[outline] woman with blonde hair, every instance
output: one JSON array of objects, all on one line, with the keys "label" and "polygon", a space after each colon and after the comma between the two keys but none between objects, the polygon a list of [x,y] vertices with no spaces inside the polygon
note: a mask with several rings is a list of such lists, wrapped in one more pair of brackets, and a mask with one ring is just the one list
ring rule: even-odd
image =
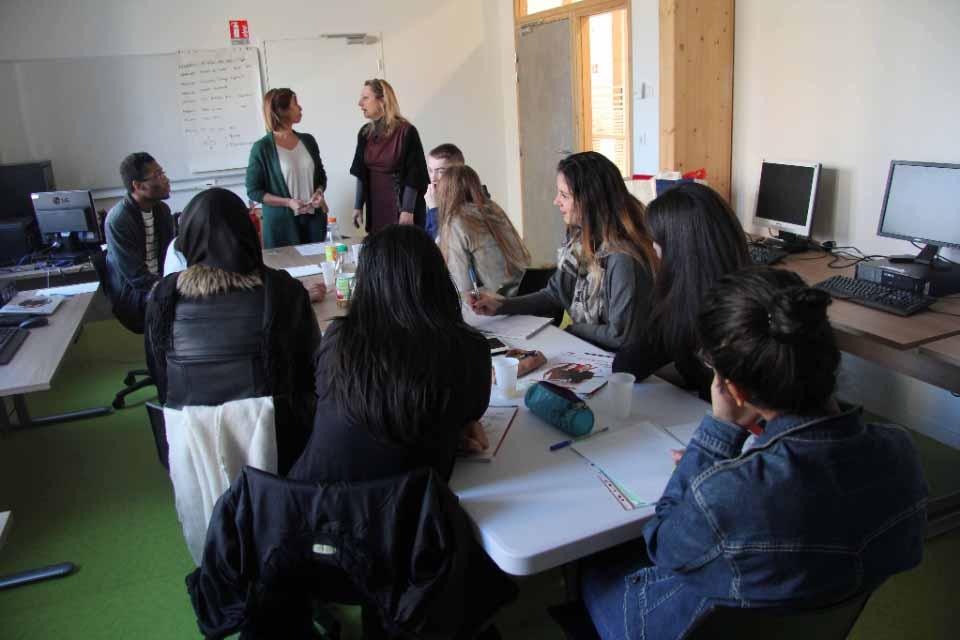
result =
[{"label": "woman with blonde hair", "polygon": [[572,323],[566,330],[604,349],[616,351],[642,334],[650,314],[654,275],[659,261],[644,219],[644,206],[628,192],[618,168],[607,157],[595,152],[581,152],[561,160],[557,168],[557,195],[553,202],[559,209],[567,228],[568,240],[561,249],[557,269],[545,288],[538,292],[512,298],[484,292],[470,300],[473,311],[483,315],[506,314],[525,314],[551,317],[561,310],[569,313]]},{"label": "woman with blonde hair", "polygon": [[303,111],[294,92],[288,88],[276,88],[268,91],[263,98],[264,117],[268,133],[253,145],[246,173],[246,186],[249,199],[263,204],[263,246],[269,248],[324,241],[326,233],[326,219],[327,207],[324,196],[327,180],[315,138],[311,135],[294,131],[293,126],[301,121]]},{"label": "woman with blonde hair", "polygon": [[424,228],[426,215],[425,195],[429,181],[422,143],[416,128],[400,114],[397,98],[392,86],[384,79],[372,79],[364,82],[358,106],[369,122],[360,129],[354,158],[349,172],[358,179],[354,210],[354,224],[358,229],[364,218],[364,205],[366,208],[366,231],[370,233],[392,224],[415,224]]},{"label": "woman with blonde hair", "polygon": [[530,255],[506,214],[499,205],[485,196],[478,174],[467,165],[449,166],[438,184],[437,202],[439,210],[439,229],[438,240],[440,248],[458,290],[462,292],[471,290],[474,283],[498,294],[509,296],[515,295],[521,278],[530,261]]}]

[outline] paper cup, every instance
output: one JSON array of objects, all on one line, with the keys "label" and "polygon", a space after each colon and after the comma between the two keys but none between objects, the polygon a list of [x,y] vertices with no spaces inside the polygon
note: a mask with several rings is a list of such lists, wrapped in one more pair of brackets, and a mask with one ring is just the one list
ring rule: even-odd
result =
[{"label": "paper cup", "polygon": [[332,262],[324,262],[320,264],[322,271],[324,283],[328,289],[335,286],[336,270],[336,265]]},{"label": "paper cup", "polygon": [[503,357],[493,359],[493,367],[495,372],[496,384],[497,389],[505,396],[510,397],[515,396],[519,362],[518,358]]},{"label": "paper cup", "polygon": [[636,379],[634,375],[629,373],[619,372],[610,375],[607,380],[608,394],[613,414],[620,418],[627,418],[631,413],[632,406],[633,388]]},{"label": "paper cup", "polygon": [[358,266],[359,262],[359,259],[362,248],[362,243],[358,243],[350,246],[350,250],[352,258],[353,264]]}]

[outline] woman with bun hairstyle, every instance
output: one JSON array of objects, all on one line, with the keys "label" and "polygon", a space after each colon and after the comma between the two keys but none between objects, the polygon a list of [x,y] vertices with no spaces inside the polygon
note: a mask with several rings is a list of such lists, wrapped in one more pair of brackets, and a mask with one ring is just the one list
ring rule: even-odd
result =
[{"label": "woman with bun hairstyle", "polygon": [[633,373],[639,382],[672,361],[686,385],[698,391],[703,399],[709,399],[712,374],[697,358],[696,320],[705,295],[720,277],[749,265],[750,261],[745,234],[734,212],[721,196],[708,186],[690,182],[675,186],[649,203],[646,212],[646,221],[653,240],[659,249],[661,259],[657,270],[650,319],[640,338],[618,352],[613,364],[613,370]]},{"label": "woman with bun hairstyle", "polygon": [[459,292],[470,291],[474,280],[486,289],[506,296],[515,295],[521,279],[530,262],[530,255],[508,217],[499,205],[485,195],[479,176],[470,166],[455,165],[446,168],[438,183],[437,198],[439,213],[438,244]]},{"label": "woman with bun hairstyle", "polygon": [[[678,639],[714,607],[819,607],[872,591],[889,576],[919,565],[925,532],[927,488],[910,434],[898,426],[863,423],[860,408],[841,408],[833,397],[840,356],[827,316],[830,295],[806,286],[796,273],[761,266],[722,276],[703,302],[696,326],[704,362],[713,369],[712,413],[702,419],[643,532],[645,544],[632,542],[592,558],[584,569],[581,592],[602,639],[636,637]],[[750,430],[759,433],[752,445],[743,449]]]},{"label": "woman with bun hairstyle", "polygon": [[324,193],[327,185],[327,177],[320,157],[317,143],[312,135],[295,131],[292,126],[302,121],[302,109],[294,92],[288,88],[276,88],[268,91],[263,98],[263,111],[268,133],[252,146],[246,174],[246,186],[249,199],[263,204],[263,220],[262,231],[264,248],[270,248],[318,242],[325,240],[327,206]]}]

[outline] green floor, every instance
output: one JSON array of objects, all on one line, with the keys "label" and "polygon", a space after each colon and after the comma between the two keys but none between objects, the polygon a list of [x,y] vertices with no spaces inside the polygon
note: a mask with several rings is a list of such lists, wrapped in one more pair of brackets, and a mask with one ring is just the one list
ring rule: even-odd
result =
[{"label": "green floor", "polygon": [[[75,576],[0,592],[0,640],[71,638],[190,638],[198,635],[183,580],[192,567],[177,523],[169,482],[158,462],[142,403],[152,395],[148,389],[132,399],[132,407],[107,417],[0,435],[0,510],[13,510],[13,523],[5,546],[0,551],[0,575],[68,560],[81,566]],[[889,581],[873,598],[853,633],[853,639],[935,639],[960,637],[960,531],[930,541],[922,567]],[[110,402],[126,370],[142,364],[142,339],[123,331],[116,322],[89,323],[55,379],[55,391],[29,397],[34,416]],[[546,616],[543,608],[564,598],[561,575],[556,571],[521,581],[521,600],[501,614],[497,624],[505,638],[557,638],[561,636]],[[932,488],[937,492],[960,488],[960,453],[920,437]]]}]

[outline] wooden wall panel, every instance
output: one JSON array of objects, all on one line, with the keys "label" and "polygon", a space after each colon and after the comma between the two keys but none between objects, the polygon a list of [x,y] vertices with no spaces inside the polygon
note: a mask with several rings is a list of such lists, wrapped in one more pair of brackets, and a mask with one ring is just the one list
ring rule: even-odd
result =
[{"label": "wooden wall panel", "polygon": [[734,0],[660,0],[660,124],[660,165],[662,169],[690,170],[706,168],[710,185],[729,201],[732,145]]}]

